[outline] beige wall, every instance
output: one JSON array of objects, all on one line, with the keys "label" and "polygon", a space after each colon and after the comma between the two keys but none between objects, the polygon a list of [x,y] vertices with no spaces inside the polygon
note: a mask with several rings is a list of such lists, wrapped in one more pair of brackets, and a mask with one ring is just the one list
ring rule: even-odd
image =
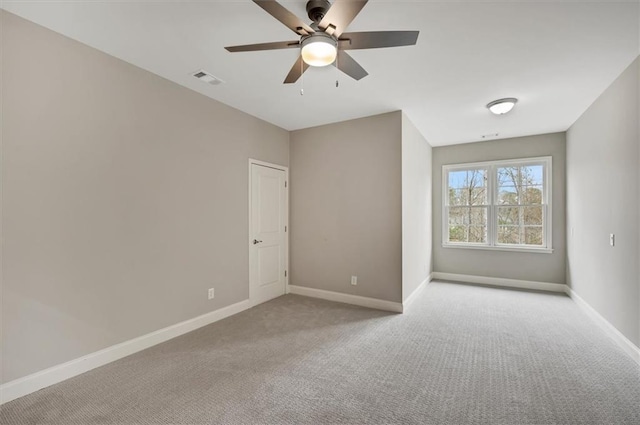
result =
[{"label": "beige wall", "polygon": [[[567,206],[568,256],[567,279],[573,290],[630,340],[640,347],[640,218],[639,214],[640,198],[638,191],[640,184],[640,147],[638,123],[640,119],[638,101],[640,97],[640,59],[636,59],[618,79],[601,95],[569,130],[567,134]],[[609,246],[609,233],[616,234],[616,247]]]},{"label": "beige wall", "polygon": [[[248,298],[247,170],[249,157],[287,165],[289,133],[95,50],[4,12],[2,16],[2,187],[3,193],[2,382],[8,381]],[[208,287],[215,287],[216,300],[207,301]]]},{"label": "beige wall", "polygon": [[414,292],[421,283],[427,279],[432,270],[432,189],[431,185],[432,165],[432,148],[406,115],[402,113],[402,296],[404,301]]},{"label": "beige wall", "polygon": [[[459,274],[565,284],[565,133],[549,134],[433,148],[433,204],[434,272]],[[552,244],[553,254],[496,251],[471,249],[442,248],[442,165],[541,156],[552,156],[553,165],[552,174]]]},{"label": "beige wall", "polygon": [[[402,266],[401,111],[291,132],[290,206],[291,214],[290,253],[291,275],[290,284],[398,302],[402,302]],[[358,275],[358,286],[350,286],[351,275]]]}]

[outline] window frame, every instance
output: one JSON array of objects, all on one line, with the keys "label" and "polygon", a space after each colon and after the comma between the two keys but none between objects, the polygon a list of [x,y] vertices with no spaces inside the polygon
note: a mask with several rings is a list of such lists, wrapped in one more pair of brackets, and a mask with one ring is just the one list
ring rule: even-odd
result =
[{"label": "window frame", "polygon": [[[442,165],[442,247],[447,248],[478,249],[486,250],[544,253],[552,253],[552,159],[551,156],[519,158],[513,159]],[[497,169],[506,166],[524,166],[526,165],[543,165],[543,172],[542,223],[543,245],[539,247],[533,245],[499,244],[498,239],[498,195],[498,181]],[[449,242],[449,171],[458,171],[473,170],[476,169],[487,169],[487,234],[486,243],[476,242]]]}]

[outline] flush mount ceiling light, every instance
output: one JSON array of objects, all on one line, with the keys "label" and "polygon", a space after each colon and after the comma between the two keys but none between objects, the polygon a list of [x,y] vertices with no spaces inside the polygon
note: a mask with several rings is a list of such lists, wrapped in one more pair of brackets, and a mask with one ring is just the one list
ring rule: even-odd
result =
[{"label": "flush mount ceiling light", "polygon": [[499,99],[491,102],[486,105],[489,110],[494,114],[498,115],[502,115],[510,112],[518,101],[518,99],[514,98],[502,98],[504,99]]},{"label": "flush mount ceiling light", "polygon": [[303,39],[301,43],[301,56],[305,63],[311,66],[317,67],[321,67],[329,65],[335,61],[337,54],[337,43],[336,39],[324,33],[315,33]]}]

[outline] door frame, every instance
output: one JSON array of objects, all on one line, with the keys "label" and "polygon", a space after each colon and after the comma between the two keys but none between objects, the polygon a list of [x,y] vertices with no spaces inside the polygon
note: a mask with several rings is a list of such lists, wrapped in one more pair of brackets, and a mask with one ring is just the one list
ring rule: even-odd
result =
[{"label": "door frame", "polygon": [[290,294],[289,281],[290,274],[289,265],[289,236],[290,232],[289,219],[289,167],[250,158],[248,158],[248,236],[247,243],[249,258],[249,300],[252,307],[256,305],[255,293],[254,295],[252,289],[251,253],[253,229],[252,222],[252,166],[257,165],[283,171],[285,172],[285,203],[284,220],[286,228],[284,245],[285,253],[285,269],[286,273],[285,280],[285,294]]}]

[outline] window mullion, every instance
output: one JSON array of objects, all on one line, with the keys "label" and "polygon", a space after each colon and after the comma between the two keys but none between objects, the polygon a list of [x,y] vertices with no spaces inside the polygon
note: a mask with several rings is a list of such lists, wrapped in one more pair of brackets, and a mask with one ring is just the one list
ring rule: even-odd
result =
[{"label": "window mullion", "polygon": [[489,176],[488,181],[488,198],[489,204],[487,214],[487,231],[488,229],[487,236],[489,246],[494,246],[497,239],[497,211],[495,206],[497,201],[496,186],[497,188],[497,167],[494,165],[490,165],[488,172]]},{"label": "window mullion", "polygon": [[518,195],[518,210],[517,208],[518,216],[518,233],[519,243],[523,244],[525,239],[524,228],[523,205],[523,186],[522,167],[518,165],[517,170],[518,170],[517,174],[516,191]]}]

